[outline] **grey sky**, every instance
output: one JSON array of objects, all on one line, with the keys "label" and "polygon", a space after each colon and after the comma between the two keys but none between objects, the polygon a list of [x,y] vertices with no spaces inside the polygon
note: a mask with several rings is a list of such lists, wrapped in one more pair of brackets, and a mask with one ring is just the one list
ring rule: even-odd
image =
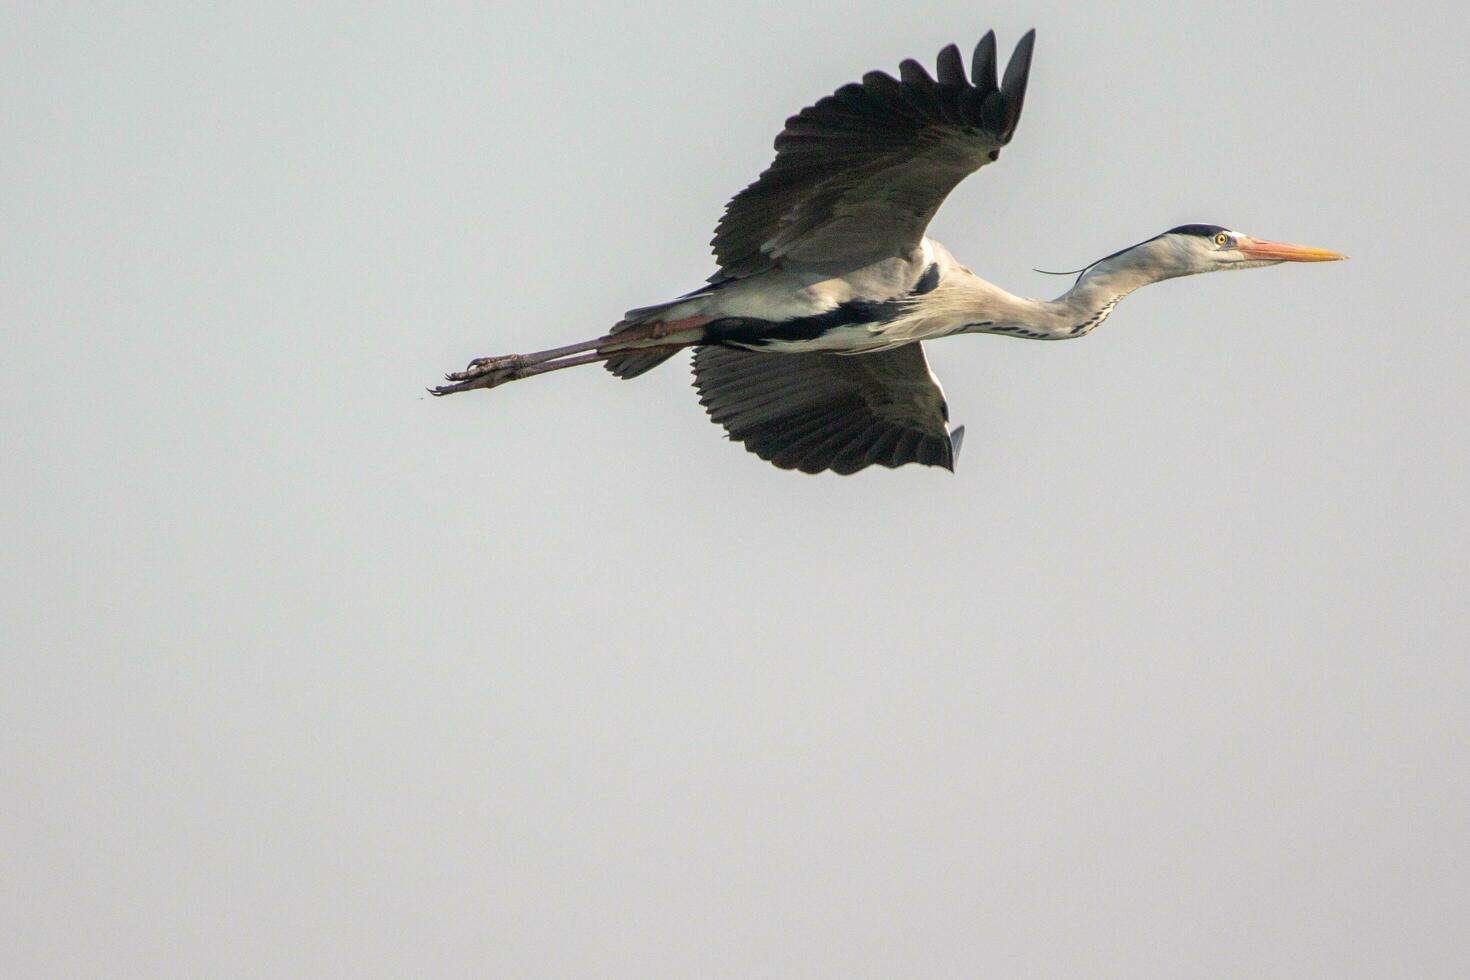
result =
[{"label": "grey sky", "polygon": [[[8,503],[1,511],[0,971],[9,976],[1463,976],[1470,972],[1470,772],[1465,310],[1467,100],[1461,9],[1279,3],[1091,5],[785,2],[693,5],[7,4],[0,15],[0,313],[7,355],[0,404]],[[1015,291],[1055,296],[1066,284],[1028,270],[1073,267],[1187,220],[1343,251],[1352,262],[1201,277],[1144,289],[1086,341],[1056,345],[964,336],[929,346],[967,439],[957,475],[911,467],[845,479],[782,473],[726,441],[699,409],[683,363],[624,384],[593,368],[436,402],[421,388],[470,357],[585,340],[633,307],[692,289],[713,269],[706,244],[724,201],[761,171],[783,118],[862,72],[997,30],[1004,54],[1028,26],[1040,31],[1025,115],[1013,145],[951,197],[930,231],[979,273]]]}]

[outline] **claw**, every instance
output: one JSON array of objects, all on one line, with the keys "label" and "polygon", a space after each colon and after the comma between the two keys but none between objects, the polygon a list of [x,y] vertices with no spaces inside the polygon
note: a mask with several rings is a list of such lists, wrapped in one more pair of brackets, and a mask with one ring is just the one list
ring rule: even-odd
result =
[{"label": "claw", "polygon": [[468,380],[498,371],[514,369],[523,365],[522,355],[514,354],[509,355],[482,357],[472,360],[463,371],[453,372],[446,375],[447,380],[458,382]]},{"label": "claw", "polygon": [[492,388],[516,379],[520,376],[515,368],[503,368],[479,373],[459,372],[446,375],[446,380],[453,383],[432,388],[431,392],[437,396],[483,388]]},{"label": "claw", "polygon": [[465,370],[448,373],[443,377],[447,383],[430,390],[437,396],[474,389],[495,387],[507,382],[568,367],[605,360],[611,355],[600,352],[605,338],[527,354],[517,354],[476,358],[469,363]]}]

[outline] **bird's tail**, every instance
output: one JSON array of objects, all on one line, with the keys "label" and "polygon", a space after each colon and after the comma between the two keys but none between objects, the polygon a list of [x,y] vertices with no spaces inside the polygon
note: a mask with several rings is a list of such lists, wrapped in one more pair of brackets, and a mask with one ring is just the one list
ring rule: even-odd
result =
[{"label": "bird's tail", "polygon": [[660,352],[651,352],[636,350],[615,354],[607,358],[602,364],[605,369],[619,379],[629,379],[637,377],[662,364],[676,353],[677,349]]},{"label": "bird's tail", "polygon": [[[670,337],[684,333],[687,347],[689,332],[700,330],[711,318],[704,317],[665,319],[673,309],[688,302],[695,294],[689,294],[675,300],[631,310],[611,330],[609,336],[619,338],[645,332],[658,336]],[[625,380],[640,376],[668,360],[679,348],[669,349],[638,349],[615,353],[604,362],[604,368],[616,377]]]}]

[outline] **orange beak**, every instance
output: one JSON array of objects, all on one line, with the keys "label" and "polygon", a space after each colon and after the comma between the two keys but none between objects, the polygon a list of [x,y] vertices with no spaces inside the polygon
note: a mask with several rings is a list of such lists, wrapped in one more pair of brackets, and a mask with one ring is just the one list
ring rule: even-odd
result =
[{"label": "orange beak", "polygon": [[1331,251],[1303,246],[1260,240],[1241,236],[1235,248],[1250,259],[1270,261],[1314,262],[1345,260],[1347,256]]}]

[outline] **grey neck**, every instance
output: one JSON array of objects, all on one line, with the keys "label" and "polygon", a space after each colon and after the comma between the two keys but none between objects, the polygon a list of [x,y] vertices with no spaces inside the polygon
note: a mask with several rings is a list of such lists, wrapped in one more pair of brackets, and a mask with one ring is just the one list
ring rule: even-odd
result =
[{"label": "grey neck", "polygon": [[1188,270],[1177,267],[1145,243],[1099,261],[1084,271],[1072,287],[1056,299],[1042,304],[1049,329],[1047,339],[1067,339],[1084,335],[1102,323],[1122,299],[1138,288],[1166,279],[1188,274]]}]

